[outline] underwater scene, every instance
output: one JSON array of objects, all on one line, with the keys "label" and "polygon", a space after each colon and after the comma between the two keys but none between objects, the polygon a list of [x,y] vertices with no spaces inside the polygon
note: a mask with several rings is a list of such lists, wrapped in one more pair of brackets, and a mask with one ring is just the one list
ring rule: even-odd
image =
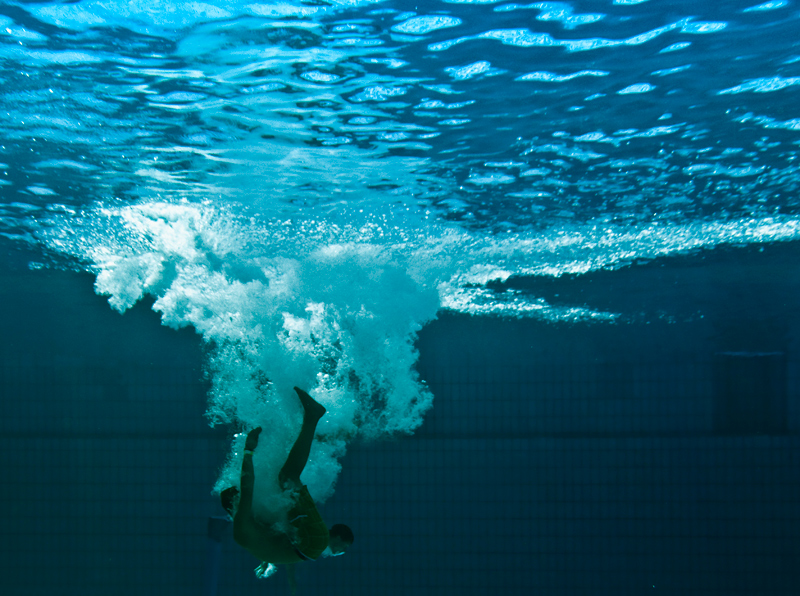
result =
[{"label": "underwater scene", "polygon": [[[794,0],[755,1],[611,0],[517,3],[496,0],[292,0],[272,2],[136,0],[0,1],[0,448],[5,482],[1,586],[4,594],[447,594],[796,594],[800,568],[800,5]],[[310,523],[324,517],[317,551]]]}]

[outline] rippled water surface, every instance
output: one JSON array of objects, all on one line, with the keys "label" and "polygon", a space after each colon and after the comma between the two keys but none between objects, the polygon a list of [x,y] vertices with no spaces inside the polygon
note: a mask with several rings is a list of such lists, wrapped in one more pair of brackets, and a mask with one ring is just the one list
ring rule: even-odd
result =
[{"label": "rippled water surface", "polygon": [[[619,1],[515,4],[499,2],[192,3],[150,2],[2,3],[3,195],[6,203],[82,205],[149,198],[242,204],[270,216],[301,213],[329,217],[364,208],[374,211],[409,210],[487,232],[538,229],[592,220],[633,222],[672,221],[795,214],[797,206],[797,160],[800,117],[795,107],[800,76],[798,8],[786,0],[763,4]],[[26,207],[5,207],[4,228],[26,218]]]}]

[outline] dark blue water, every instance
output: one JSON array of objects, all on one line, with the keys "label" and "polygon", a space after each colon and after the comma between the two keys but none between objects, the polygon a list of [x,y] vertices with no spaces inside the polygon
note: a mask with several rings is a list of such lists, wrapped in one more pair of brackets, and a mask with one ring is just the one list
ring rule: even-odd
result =
[{"label": "dark blue water", "polygon": [[[562,3],[432,2],[188,3],[99,1],[0,3],[0,223],[3,275],[4,466],[18,489],[7,496],[19,548],[7,547],[12,591],[21,594],[58,592],[58,581],[34,574],[32,560],[72,553],[57,569],[67,592],[200,591],[205,560],[205,521],[217,508],[210,494],[237,482],[244,429],[260,424],[272,430],[255,465],[264,474],[278,466],[300,418],[290,387],[303,385],[328,408],[304,480],[332,515],[356,518],[362,554],[320,563],[315,586],[346,577],[355,591],[473,592],[634,593],[662,588],[670,593],[791,593],[796,557],[796,332],[800,39],[797,3],[611,1]],[[285,589],[282,579],[266,585],[227,565],[219,584],[236,591]],[[56,475],[56,492],[42,493],[38,465]],[[267,490],[259,498],[266,511],[277,501]],[[227,543],[232,561],[250,557]]]}]

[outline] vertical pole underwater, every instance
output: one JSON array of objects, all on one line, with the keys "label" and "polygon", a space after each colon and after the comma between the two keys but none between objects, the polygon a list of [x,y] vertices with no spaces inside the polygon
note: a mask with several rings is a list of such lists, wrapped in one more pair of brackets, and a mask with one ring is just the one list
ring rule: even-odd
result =
[{"label": "vertical pole underwater", "polygon": [[209,517],[208,524],[207,559],[206,557],[204,596],[216,596],[219,581],[222,553],[222,539],[226,530],[230,524],[230,520],[226,517]]}]

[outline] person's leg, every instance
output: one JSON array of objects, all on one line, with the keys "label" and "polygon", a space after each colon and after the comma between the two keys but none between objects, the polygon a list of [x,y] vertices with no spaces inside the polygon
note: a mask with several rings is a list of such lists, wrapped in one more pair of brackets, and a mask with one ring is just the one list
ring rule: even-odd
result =
[{"label": "person's leg", "polygon": [[311,398],[304,390],[294,387],[303,406],[304,412],[302,428],[290,452],[284,465],[279,474],[280,485],[284,486],[288,483],[301,484],[300,476],[307,462],[318,421],[326,412],[326,408]]},{"label": "person's leg", "polygon": [[254,483],[254,476],[253,457],[252,452],[256,447],[258,443],[258,436],[261,431],[261,427],[257,427],[249,432],[247,437],[242,465],[240,485],[240,489],[241,493],[238,507],[234,519],[234,533],[250,523],[252,516],[252,506]]}]

